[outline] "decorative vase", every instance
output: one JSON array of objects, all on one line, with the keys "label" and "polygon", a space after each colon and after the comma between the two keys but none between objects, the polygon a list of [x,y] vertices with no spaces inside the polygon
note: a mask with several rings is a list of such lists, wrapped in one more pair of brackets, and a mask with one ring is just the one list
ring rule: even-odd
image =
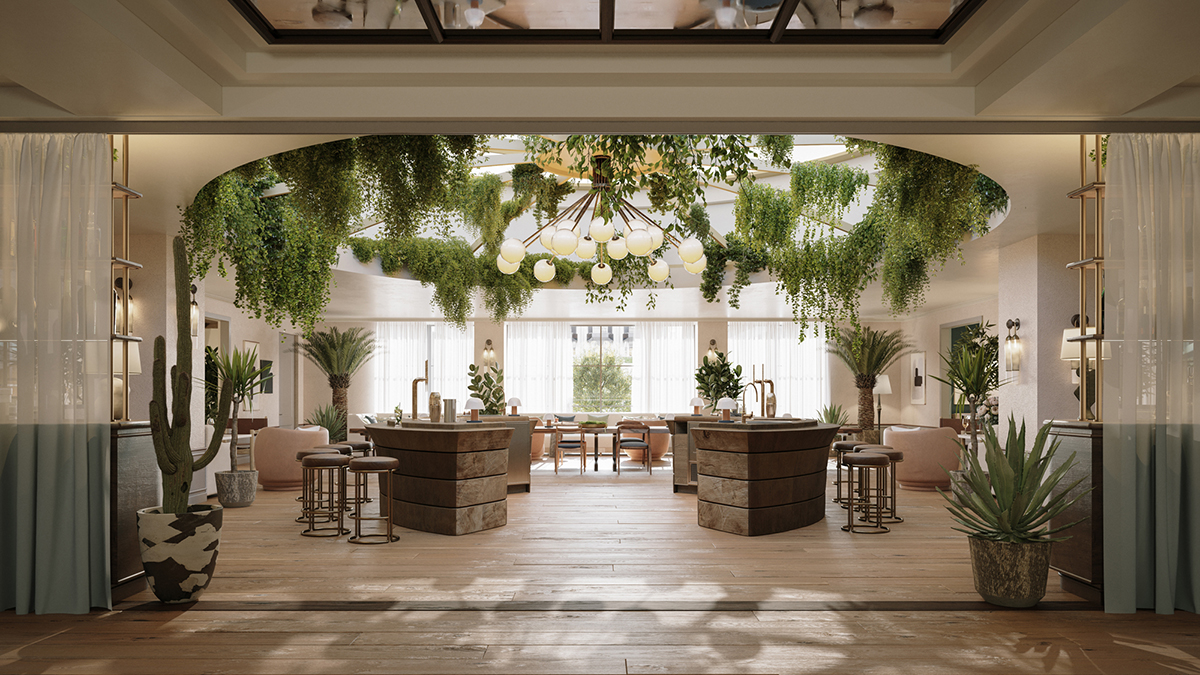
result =
[{"label": "decorative vase", "polygon": [[246,507],[254,503],[258,482],[258,470],[240,470],[238,471],[220,471],[214,473],[217,489],[218,500],[223,507],[230,508]]},{"label": "decorative vase", "polygon": [[768,393],[765,398],[765,418],[775,418],[777,411],[777,400],[774,393]]},{"label": "decorative vase", "polygon": [[1003,607],[1026,608],[1035,605],[1045,596],[1052,542],[1010,543],[980,539],[972,536],[968,538],[970,549],[975,589],[986,602]]},{"label": "decorative vase", "polygon": [[143,567],[151,590],[160,601],[168,604],[194,602],[209,585],[215,569],[223,517],[223,506],[200,504],[187,507],[189,512],[182,514],[161,513],[161,506],[137,510],[137,525]]},{"label": "decorative vase", "polygon": [[439,392],[431,392],[429,395],[429,402],[428,406],[430,422],[436,423],[441,421],[442,405],[442,399]]}]

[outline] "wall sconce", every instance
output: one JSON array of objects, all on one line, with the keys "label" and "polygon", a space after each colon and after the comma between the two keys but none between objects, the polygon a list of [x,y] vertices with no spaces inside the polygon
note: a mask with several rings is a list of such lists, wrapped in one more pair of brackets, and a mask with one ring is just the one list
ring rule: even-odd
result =
[{"label": "wall sconce", "polygon": [[715,361],[718,358],[716,350],[716,343],[715,339],[710,339],[710,345],[705,358]]},{"label": "wall sconce", "polygon": [[113,281],[114,288],[113,293],[114,305],[113,326],[114,332],[122,334],[127,333],[127,318],[125,310],[125,302],[122,301],[127,297],[128,303],[132,303],[132,281],[118,276]]},{"label": "wall sconce", "polygon": [[191,284],[190,318],[191,322],[191,333],[192,337],[197,337],[199,333],[200,319],[200,313],[199,306],[196,300],[196,296],[197,288],[195,284]]},{"label": "wall sconce", "polygon": [[491,339],[486,339],[485,346],[482,352],[482,358],[483,366],[488,367],[494,367],[496,364],[495,353]]},{"label": "wall sconce", "polygon": [[1005,339],[1005,352],[1006,370],[1010,372],[1015,372],[1020,371],[1022,352],[1022,345],[1018,333],[1020,326],[1020,319],[1010,319],[1006,323],[1009,333]]}]

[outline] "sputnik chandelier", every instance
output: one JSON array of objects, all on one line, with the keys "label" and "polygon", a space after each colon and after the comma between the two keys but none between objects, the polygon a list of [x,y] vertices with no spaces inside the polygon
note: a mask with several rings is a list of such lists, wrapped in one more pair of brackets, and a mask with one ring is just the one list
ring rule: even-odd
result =
[{"label": "sputnik chandelier", "polygon": [[[527,247],[536,240],[552,253],[565,257],[573,254],[582,260],[598,259],[591,269],[591,282],[601,286],[608,284],[614,274],[607,261],[624,259],[629,254],[640,257],[655,257],[648,268],[649,278],[657,283],[666,280],[670,273],[669,265],[659,253],[665,242],[675,246],[689,274],[697,274],[704,270],[707,263],[703,245],[699,239],[689,236],[681,241],[665,231],[648,216],[623,198],[611,206],[612,215],[606,218],[603,213],[602,196],[609,188],[603,169],[610,158],[598,155],[594,160],[591,190],[524,241],[512,238],[503,242],[496,260],[498,269],[505,274],[514,274],[527,253]],[[556,268],[552,259],[543,259],[534,264],[534,277],[545,284],[555,278]],[[586,235],[583,231],[583,219],[590,214]],[[619,218],[622,228],[618,231],[616,222]]]}]

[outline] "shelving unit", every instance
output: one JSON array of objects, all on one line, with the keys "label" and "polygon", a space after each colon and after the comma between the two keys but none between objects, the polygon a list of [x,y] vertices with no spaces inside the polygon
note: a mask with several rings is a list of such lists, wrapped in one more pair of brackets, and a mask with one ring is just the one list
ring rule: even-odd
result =
[{"label": "shelving unit", "polygon": [[[1101,135],[1095,135],[1091,157],[1089,157],[1088,136],[1080,135],[1080,177],[1081,187],[1068,193],[1067,198],[1079,200],[1079,260],[1068,264],[1067,268],[1079,271],[1079,301],[1080,335],[1067,340],[1080,343],[1080,369],[1081,379],[1079,421],[1088,421],[1088,368],[1090,359],[1095,361],[1095,407],[1094,422],[1102,422],[1102,397],[1103,361],[1101,357],[1103,342],[1103,282],[1104,268],[1103,245],[1103,214],[1105,194],[1103,146]],[[1087,309],[1090,288],[1097,320],[1095,333],[1087,334]],[[1093,226],[1091,251],[1088,246],[1089,234],[1089,220]],[[1089,357],[1089,344],[1095,345],[1095,352]],[[1089,219],[1089,210],[1093,216]]]}]

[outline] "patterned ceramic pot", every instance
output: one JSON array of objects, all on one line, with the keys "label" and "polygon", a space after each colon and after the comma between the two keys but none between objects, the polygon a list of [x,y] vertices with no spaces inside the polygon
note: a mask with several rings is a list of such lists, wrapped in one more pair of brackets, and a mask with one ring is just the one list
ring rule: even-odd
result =
[{"label": "patterned ceramic pot", "polygon": [[186,514],[163,514],[160,507],[137,510],[137,521],[143,567],[152,592],[163,603],[183,603],[196,601],[203,590],[207,588],[213,576],[218,550],[223,512],[223,506],[201,504],[190,506]]}]

